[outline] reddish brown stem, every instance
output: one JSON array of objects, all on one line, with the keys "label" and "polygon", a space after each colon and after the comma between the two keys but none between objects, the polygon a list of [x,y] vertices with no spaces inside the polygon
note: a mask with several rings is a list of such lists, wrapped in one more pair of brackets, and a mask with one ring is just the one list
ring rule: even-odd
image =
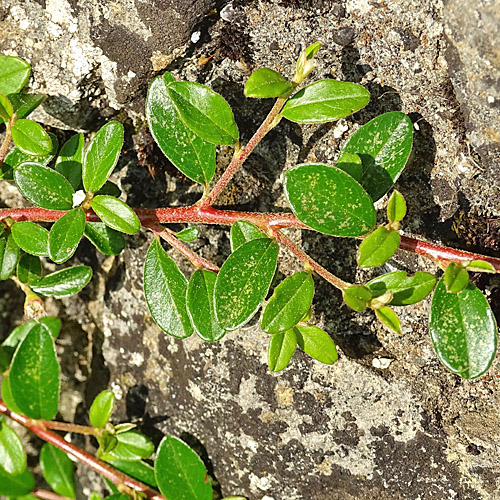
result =
[{"label": "reddish brown stem", "polygon": [[36,420],[38,421],[34,421],[34,425],[45,427],[47,429],[57,430],[61,431],[81,434],[86,435],[101,436],[102,432],[100,429],[88,426],[79,425],[56,421]]},{"label": "reddish brown stem", "polygon": [[53,492],[40,489],[34,489],[30,494],[38,498],[45,500],[73,500],[69,498],[59,495],[58,494]]},{"label": "reddish brown stem", "polygon": [[31,419],[23,415],[12,412],[7,408],[4,402],[0,398],[0,413],[4,414],[25,427],[45,441],[50,443],[65,452],[69,455],[85,464],[103,476],[116,485],[120,487],[141,492],[149,499],[154,500],[168,500],[163,496],[158,493],[158,492],[121,472],[75,445],[67,441],[57,434],[40,425],[40,422]]}]

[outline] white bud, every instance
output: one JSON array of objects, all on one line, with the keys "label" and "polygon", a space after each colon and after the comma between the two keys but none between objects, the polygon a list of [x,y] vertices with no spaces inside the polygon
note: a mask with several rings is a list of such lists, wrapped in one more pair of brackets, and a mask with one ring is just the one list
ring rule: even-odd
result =
[{"label": "white bud", "polygon": [[72,195],[73,199],[73,208],[74,208],[80,205],[85,199],[86,195],[84,191],[83,190],[79,190]]}]

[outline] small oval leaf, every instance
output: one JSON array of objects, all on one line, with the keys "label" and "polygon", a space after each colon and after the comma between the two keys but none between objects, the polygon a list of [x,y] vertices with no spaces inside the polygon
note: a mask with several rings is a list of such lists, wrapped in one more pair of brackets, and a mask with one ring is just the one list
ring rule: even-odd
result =
[{"label": "small oval leaf", "polygon": [[189,227],[182,230],[177,233],[175,233],[175,236],[179,239],[186,242],[191,242],[197,239],[199,234],[199,230],[197,228],[193,227]]},{"label": "small oval leaf", "polygon": [[187,338],[193,333],[193,328],[188,314],[186,305],[187,279],[162,247],[159,240],[155,239],[151,245],[146,256],[144,270],[144,288],[146,300],[150,311],[153,318],[160,328],[168,334],[178,338]]},{"label": "small oval leaf", "polygon": [[364,239],[359,246],[357,258],[358,264],[361,268],[380,266],[386,263],[394,254],[398,248],[400,243],[401,237],[397,231],[386,229],[388,228],[382,226],[378,228]]},{"label": "small oval leaf", "polygon": [[146,436],[136,431],[129,431],[116,434],[117,444],[112,450],[101,456],[105,460],[112,460],[135,461],[145,458],[149,458],[154,451],[154,445]]},{"label": "small oval leaf", "polygon": [[47,328],[40,324],[36,324],[27,334],[15,352],[12,362],[9,375],[11,392],[16,405],[21,409],[24,414],[31,418],[36,419],[52,420],[57,413],[59,396],[59,379],[60,369],[54,345],[54,341]]},{"label": "small oval leaf", "polygon": [[282,111],[282,115],[289,120],[299,123],[320,123],[337,120],[352,114],[367,105],[371,97],[369,93],[364,87],[354,83],[331,80],[321,80],[309,85],[298,92],[287,102]]},{"label": "small oval leaf", "polygon": [[208,479],[206,469],[203,463],[199,457],[192,449],[179,439],[171,436],[165,436],[158,447],[157,456],[154,467],[156,480],[161,493],[166,498],[170,498],[178,500],[212,500],[212,488]]},{"label": "small oval leaf", "polygon": [[84,234],[99,251],[106,255],[117,255],[126,247],[126,241],[123,235],[119,232],[109,227],[102,222],[87,222],[85,226]]},{"label": "small oval leaf", "polygon": [[205,270],[197,270],[191,277],[189,281],[187,293],[187,309],[196,332],[201,339],[210,342],[220,340],[226,332],[218,324],[215,317],[214,304],[214,291],[217,274],[213,272]]},{"label": "small oval leaf", "polygon": [[12,93],[7,96],[11,103],[12,103],[13,109],[19,119],[25,118],[27,116],[36,108],[43,103],[47,96],[43,94]]},{"label": "small oval leaf", "polygon": [[76,266],[63,269],[50,274],[42,278],[42,279],[30,288],[36,293],[45,296],[52,296],[58,298],[70,296],[77,293],[87,285],[92,276],[92,269],[88,266]]},{"label": "small oval leaf", "polygon": [[259,238],[245,243],[232,253],[224,263],[219,272],[215,287],[215,308],[217,321],[221,327],[227,330],[233,330],[241,326],[251,319],[266,296],[272,281],[277,265],[278,245],[268,238],[261,239]]},{"label": "small oval leaf", "polygon": [[41,256],[43,257],[48,256],[48,243],[49,231],[35,223],[30,221],[21,221],[14,224],[11,229],[14,239],[20,248],[29,254],[36,256]]},{"label": "small oval leaf", "polygon": [[4,472],[13,476],[19,476],[26,468],[26,463],[27,459],[20,439],[16,432],[9,427],[6,423],[4,417],[0,417],[0,467]]},{"label": "small oval leaf", "polygon": [[290,329],[297,324],[310,308],[314,293],[314,285],[313,280],[310,274],[306,272],[300,272],[288,277],[277,286],[263,310],[261,322],[261,327],[264,332],[271,334],[276,334]]},{"label": "small oval leaf", "polygon": [[7,280],[14,272],[18,263],[20,255],[20,250],[11,233],[0,237],[0,280]]},{"label": "small oval leaf", "polygon": [[[145,484],[157,488],[157,483],[155,478],[154,469],[147,463],[140,460],[134,461],[112,460],[107,460],[108,463],[117,469],[123,472],[129,476],[140,481]],[[125,500],[129,500],[128,495]]]},{"label": "small oval leaf", "polygon": [[11,128],[12,138],[16,146],[23,152],[29,155],[35,156],[46,155],[50,153],[52,149],[52,142],[49,135],[43,129],[39,124],[31,120],[25,119],[17,120]]},{"label": "small oval leaf", "polygon": [[293,212],[304,224],[320,232],[335,236],[359,236],[367,233],[374,227],[376,220],[376,213],[371,199],[361,186],[349,175],[338,168],[322,164],[303,164],[295,167],[286,173],[284,186],[287,197]]},{"label": "small oval leaf", "polygon": [[407,207],[406,202],[404,198],[401,193],[396,190],[394,190],[389,200],[387,207],[387,217],[390,222],[398,222],[402,220],[406,214]]},{"label": "small oval leaf", "polygon": [[92,199],[91,206],[94,211],[106,225],[118,231],[128,234],[134,234],[139,231],[141,224],[136,214],[129,206],[119,199],[109,196],[100,195]]},{"label": "small oval leaf", "polygon": [[246,221],[236,221],[231,227],[230,233],[231,247],[231,251],[234,252],[238,248],[245,243],[254,239],[267,237],[261,230],[254,225]]},{"label": "small oval leaf", "polygon": [[386,306],[374,310],[377,317],[381,322],[389,328],[397,333],[401,334],[401,328],[399,319],[392,309]]},{"label": "small oval leaf", "polygon": [[497,325],[491,309],[486,299],[477,287],[470,283],[462,290],[457,293],[447,293],[444,278],[441,278],[437,286],[432,299],[429,327],[432,341],[438,357],[447,369],[467,379],[477,378],[487,371],[495,357],[497,349]]},{"label": "small oval leaf", "polygon": [[29,254],[23,253],[20,258],[17,267],[17,276],[20,282],[28,285],[32,285],[36,283],[41,279],[42,275],[42,268],[40,258]]},{"label": "small oval leaf", "polygon": [[63,145],[56,160],[55,166],[55,170],[62,174],[76,190],[80,187],[82,180],[82,168],[84,148],[84,138],[83,134],[79,133],[74,135],[67,141]]},{"label": "small oval leaf", "polygon": [[332,364],[337,361],[338,357],[337,351],[334,343],[330,336],[323,330],[315,326],[311,325],[312,326],[298,326],[293,328],[297,337],[297,343],[305,353],[317,360],[325,364]]},{"label": "small oval leaf", "polygon": [[289,363],[295,351],[297,343],[297,339],[295,329],[291,329],[287,331],[270,336],[268,351],[268,364],[271,371],[276,372],[283,370]]},{"label": "small oval leaf", "polygon": [[267,98],[277,97],[291,91],[295,85],[279,73],[269,68],[260,68],[251,74],[246,83],[244,89],[244,93],[246,97]]},{"label": "small oval leaf", "polygon": [[9,120],[13,113],[14,112],[13,107],[9,99],[4,95],[0,93],[0,118],[4,121],[5,121]]},{"label": "small oval leaf", "polygon": [[117,163],[123,145],[124,135],[123,125],[116,121],[111,121],[102,127],[96,134],[90,143],[85,153],[82,168],[82,174],[83,184],[86,191],[97,192],[104,184],[112,172]]},{"label": "small oval leaf", "polygon": [[74,478],[74,467],[73,463],[66,453],[49,443],[45,443],[42,447],[40,454],[40,464],[44,478],[53,490],[60,495],[65,497],[72,498],[76,498]]},{"label": "small oval leaf", "polygon": [[95,397],[93,402],[89,411],[89,419],[92,426],[99,428],[105,426],[109,419],[112,413],[114,408],[115,397],[114,392],[107,390],[101,392]]},{"label": "small oval leaf", "polygon": [[360,285],[356,285],[347,288],[343,290],[343,297],[346,304],[354,310],[358,312],[363,311],[367,307],[369,303],[372,298],[372,292],[368,287]]},{"label": "small oval leaf", "polygon": [[457,293],[465,288],[469,282],[469,275],[467,270],[460,265],[453,262],[450,262],[447,267],[444,274],[444,281],[446,288],[449,293]]},{"label": "small oval leaf", "polygon": [[26,468],[20,475],[12,476],[3,471],[0,466],[0,495],[4,495],[8,497],[20,497],[24,495],[28,495],[35,487],[34,478],[30,471]]},{"label": "small oval leaf", "polygon": [[32,203],[40,207],[55,210],[68,210],[72,208],[74,189],[64,176],[48,167],[35,163],[24,163],[15,169],[14,178],[19,189],[24,196]]},{"label": "small oval leaf", "polygon": [[6,95],[19,92],[28,81],[30,73],[30,65],[25,61],[17,57],[0,54],[0,93]]},{"label": "small oval leaf", "polygon": [[49,234],[48,243],[49,256],[55,263],[63,263],[73,256],[83,235],[85,226],[85,211],[81,208],[74,208],[66,213],[66,214],[53,224]]}]

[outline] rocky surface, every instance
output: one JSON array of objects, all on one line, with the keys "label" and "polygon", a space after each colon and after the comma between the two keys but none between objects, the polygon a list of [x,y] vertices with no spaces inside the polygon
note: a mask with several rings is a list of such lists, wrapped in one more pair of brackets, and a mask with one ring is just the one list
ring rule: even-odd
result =
[{"label": "rocky surface", "polygon": [[[69,384],[74,371],[80,384],[70,392],[68,415],[79,401],[76,390],[86,383],[76,417],[79,421],[96,392],[110,386],[119,398],[119,418],[134,418],[154,440],[164,433],[179,435],[201,452],[224,495],[241,494],[252,500],[478,499],[495,500],[500,486],[498,463],[500,435],[500,376],[498,359],[488,374],[475,381],[464,381],[446,372],[435,358],[426,325],[428,301],[402,312],[403,335],[398,336],[378,325],[370,314],[351,314],[332,287],[316,279],[315,320],[333,336],[340,349],[340,361],[332,367],[319,365],[298,352],[285,372],[271,375],[266,366],[266,337],[254,322],[213,345],[194,338],[181,341],[165,337],[150,319],[142,292],[142,267],[150,236],[130,237],[130,248],[114,259],[98,257],[87,243],[79,249],[76,259],[93,267],[96,277],[82,294],[59,304],[66,328],[65,344],[79,338],[74,354],[69,344],[65,372]],[[498,165],[494,161],[494,141],[479,135],[481,115],[494,131],[494,107],[475,113],[478,90],[472,87],[465,69],[487,75],[481,43],[474,53],[475,65],[455,66],[449,53],[473,50],[461,35],[471,18],[456,16],[443,21],[454,5],[428,0],[390,2],[362,0],[334,1],[253,1],[234,3],[231,9],[210,15],[210,2],[192,2],[193,21],[184,16],[180,35],[173,36],[175,22],[158,25],[159,11],[173,16],[169,2],[86,2],[5,0],[0,28],[0,48],[30,59],[34,66],[33,84],[52,95],[39,118],[68,128],[95,130],[103,119],[115,114],[129,124],[126,150],[116,176],[132,206],[153,206],[192,203],[200,193],[152,150],[141,128],[141,104],[151,75],[166,68],[185,78],[212,86],[232,103],[244,141],[258,125],[271,104],[243,98],[242,85],[253,69],[264,65],[291,75],[299,50],[314,41],[323,42],[315,77],[344,79],[364,84],[372,94],[371,104],[355,115],[332,125],[303,127],[283,121],[256,150],[222,201],[226,204],[261,210],[278,210],[286,204],[281,189],[281,170],[307,160],[334,162],[340,146],[354,129],[383,111],[401,110],[409,114],[416,125],[413,157],[397,186],[407,199],[409,207],[403,230],[459,245],[487,242],[493,222],[483,224],[487,235],[461,240],[451,230],[451,218],[459,208],[464,219],[494,220],[500,209]],[[322,264],[345,279],[363,281],[370,273],[355,272],[355,243],[294,231],[289,234]],[[229,251],[227,232],[218,228],[202,228],[201,237],[191,245],[204,256],[220,264]],[[381,271],[434,269],[414,256],[398,255]],[[479,282],[498,312],[500,279],[488,276]],[[139,129],[133,140],[156,172],[155,180],[134,158],[131,134]],[[280,278],[300,268],[298,263],[284,251],[280,256]],[[22,298],[16,290],[0,285],[18,301],[17,315],[4,316],[7,326],[21,320]],[[2,201],[10,206],[20,202],[10,186],[0,193]],[[489,29],[484,15],[476,29]],[[21,31],[27,42],[11,43]],[[200,41],[191,42],[192,31],[200,31]],[[187,263],[178,258],[183,271],[190,273]],[[498,61],[491,57],[492,71],[498,71]],[[74,69],[88,63],[78,76]],[[497,96],[493,80],[490,95]],[[209,14],[199,25],[202,13]]]}]

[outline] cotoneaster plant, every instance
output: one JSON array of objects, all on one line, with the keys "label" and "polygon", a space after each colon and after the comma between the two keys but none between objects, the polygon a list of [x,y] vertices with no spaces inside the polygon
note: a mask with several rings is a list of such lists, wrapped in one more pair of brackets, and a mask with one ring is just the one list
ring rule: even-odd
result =
[{"label": "cotoneaster plant", "polygon": [[[500,272],[500,259],[447,248],[402,235],[400,226],[406,212],[405,199],[396,190],[387,198],[386,223],[377,225],[374,204],[388,193],[404,168],[412,148],[412,122],[403,112],[384,113],[359,128],[342,147],[335,165],[308,163],[295,166],[285,173],[283,186],[292,213],[256,213],[214,209],[218,197],[258,143],[284,118],[304,125],[334,121],[358,111],[368,103],[371,95],[361,85],[326,79],[306,85],[302,84],[314,68],[314,57],[321,44],[315,43],[302,52],[292,81],[267,67],[253,72],[244,87],[247,98],[277,98],[273,108],[248,143],[242,146],[231,108],[221,95],[198,83],[178,80],[168,72],[154,79],[147,95],[146,114],[151,133],[164,154],[182,173],[205,188],[200,200],[192,206],[135,210],[119,199],[120,189],[108,180],[119,158],[124,138],[123,126],[115,120],[103,126],[85,148],[83,134],[73,135],[59,151],[56,138],[26,116],[43,101],[44,96],[22,92],[30,73],[29,64],[15,57],[0,56],[0,116],[7,126],[0,152],[0,178],[13,183],[35,207],[0,209],[0,279],[13,279],[26,294],[25,312],[34,319],[16,328],[0,347],[1,369],[4,373],[0,410],[71,456],[82,460],[119,485],[119,493],[160,498],[152,488],[102,473],[102,459],[147,483],[143,465],[131,467],[154,452],[147,439],[129,428],[108,425],[112,396],[108,391],[100,395],[90,411],[91,433],[100,440],[99,457],[88,458],[49,429],[80,432],[75,425],[54,422],[59,398],[59,367],[53,344],[61,321],[44,315],[43,297],[66,297],[78,292],[91,280],[92,270],[87,266],[66,267],[50,274],[44,273],[44,258],[61,265],[70,259],[84,236],[106,255],[117,255],[126,245],[124,234],[133,234],[142,229],[155,233],[144,263],[144,294],[153,319],[166,334],[182,339],[194,334],[211,343],[246,324],[261,308],[260,327],[269,338],[268,363],[273,372],[287,367],[297,347],[320,362],[331,364],[337,360],[337,351],[329,334],[309,322],[316,274],[340,290],[347,305],[356,311],[372,309],[376,318],[389,328],[401,334],[397,308],[419,302],[433,292],[429,328],[436,354],[446,369],[464,378],[480,377],[492,364],[497,348],[497,325],[486,298],[468,279],[471,272]],[[400,248],[432,259],[445,272],[438,278],[427,272],[390,272],[362,284],[345,282],[315,262],[282,231],[285,227],[312,230],[331,236],[361,239],[356,261],[363,268],[383,265]],[[169,436],[160,445],[153,471],[146,469],[165,498],[211,499],[212,491],[205,479],[205,470],[192,450]],[[170,223],[230,225],[231,253],[220,269],[191,250],[187,243],[197,238],[199,229],[190,227],[176,233],[164,225]],[[0,476],[23,488],[0,492],[11,497],[29,493],[44,497],[34,487],[18,440],[3,420],[0,429],[0,456],[8,457],[13,466],[0,465]],[[276,270],[280,245],[290,250],[303,264],[303,271],[287,277],[269,294]],[[220,144],[235,148],[231,163],[215,183],[216,149]],[[161,241],[170,244],[193,264],[193,275],[186,277],[166,252]],[[191,459],[179,462],[184,483],[166,479],[173,457],[184,454]],[[203,489],[184,497],[180,493],[194,482]],[[68,463],[52,446],[41,458],[53,455]],[[174,483],[174,494],[164,488]]]}]

